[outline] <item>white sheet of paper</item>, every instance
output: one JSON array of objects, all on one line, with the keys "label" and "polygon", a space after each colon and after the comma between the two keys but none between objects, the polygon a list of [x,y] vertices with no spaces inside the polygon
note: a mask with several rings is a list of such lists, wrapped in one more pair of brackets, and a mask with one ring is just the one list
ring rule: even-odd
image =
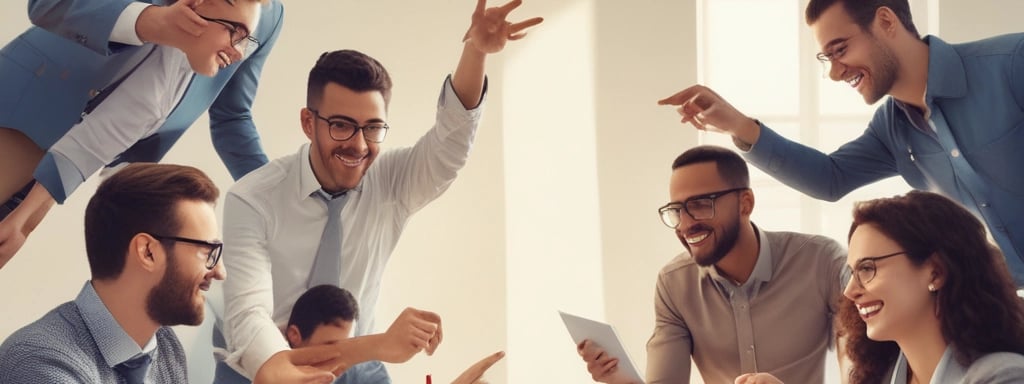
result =
[{"label": "white sheet of paper", "polygon": [[609,356],[618,359],[618,368],[616,376],[620,375],[629,381],[644,384],[642,377],[626,351],[613,327],[608,324],[559,311],[560,315],[568,330],[575,344],[578,345],[585,340],[590,340],[606,351]]}]

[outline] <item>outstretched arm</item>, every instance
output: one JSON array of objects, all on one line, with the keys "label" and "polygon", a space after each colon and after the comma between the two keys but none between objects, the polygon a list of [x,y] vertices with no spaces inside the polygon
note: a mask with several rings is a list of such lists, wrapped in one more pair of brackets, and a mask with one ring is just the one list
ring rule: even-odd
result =
[{"label": "outstretched arm", "polygon": [[513,23],[506,20],[509,13],[522,4],[522,0],[513,0],[499,7],[486,8],[486,0],[478,0],[476,8],[472,16],[472,22],[464,38],[464,49],[452,81],[455,92],[465,108],[470,109],[475,108],[481,101],[484,82],[486,55],[501,52],[508,41],[522,39],[526,34],[523,30],[540,23],[544,20],[538,16],[521,22]]}]

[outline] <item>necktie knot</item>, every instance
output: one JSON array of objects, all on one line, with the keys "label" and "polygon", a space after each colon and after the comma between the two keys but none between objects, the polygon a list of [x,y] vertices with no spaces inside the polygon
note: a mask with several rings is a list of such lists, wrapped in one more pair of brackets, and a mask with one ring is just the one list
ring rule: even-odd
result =
[{"label": "necktie knot", "polygon": [[118,364],[115,368],[116,371],[121,374],[127,384],[143,384],[150,365],[153,359],[147,354],[142,354],[142,355]]}]

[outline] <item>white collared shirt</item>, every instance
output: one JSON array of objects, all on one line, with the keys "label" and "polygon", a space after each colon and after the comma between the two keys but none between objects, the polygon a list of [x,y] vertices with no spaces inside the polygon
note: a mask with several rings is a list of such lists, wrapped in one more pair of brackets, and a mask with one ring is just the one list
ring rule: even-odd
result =
[{"label": "white collared shirt", "polygon": [[[296,154],[277,159],[243,177],[227,194],[224,211],[224,261],[229,277],[223,284],[225,310],[224,331],[229,353],[225,361],[242,374],[252,377],[271,355],[290,348],[282,333],[294,303],[304,293],[326,221],[327,208],[322,199],[311,195],[320,188],[309,162],[309,144],[304,144]],[[341,213],[343,229],[341,287],[350,291],[357,299],[360,307],[359,320],[355,326],[357,336],[373,333],[374,314],[384,268],[410,216],[446,190],[468,158],[482,109],[465,110],[454,91],[449,76],[439,99],[436,124],[414,146],[383,152],[373,163],[357,188],[349,192],[348,201]]]},{"label": "white collared shirt", "polygon": [[156,46],[151,54],[113,91],[89,114],[83,117],[82,121],[75,125],[48,150],[54,156],[64,189],[64,196],[69,195],[87,178],[140,140],[156,132],[163,124],[173,109],[180,101],[194,74],[185,54],[178,49],[166,46]]}]

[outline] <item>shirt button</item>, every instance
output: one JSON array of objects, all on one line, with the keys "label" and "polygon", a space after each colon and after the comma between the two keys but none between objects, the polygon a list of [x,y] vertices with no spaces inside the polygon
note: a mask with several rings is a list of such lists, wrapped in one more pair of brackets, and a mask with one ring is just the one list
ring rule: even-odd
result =
[{"label": "shirt button", "polygon": [[955,158],[956,158],[960,156],[960,152],[959,150],[954,148],[951,152],[951,156]]},{"label": "shirt button", "polygon": [[979,205],[984,208],[988,208],[989,206],[990,205],[986,202],[983,202]]}]

